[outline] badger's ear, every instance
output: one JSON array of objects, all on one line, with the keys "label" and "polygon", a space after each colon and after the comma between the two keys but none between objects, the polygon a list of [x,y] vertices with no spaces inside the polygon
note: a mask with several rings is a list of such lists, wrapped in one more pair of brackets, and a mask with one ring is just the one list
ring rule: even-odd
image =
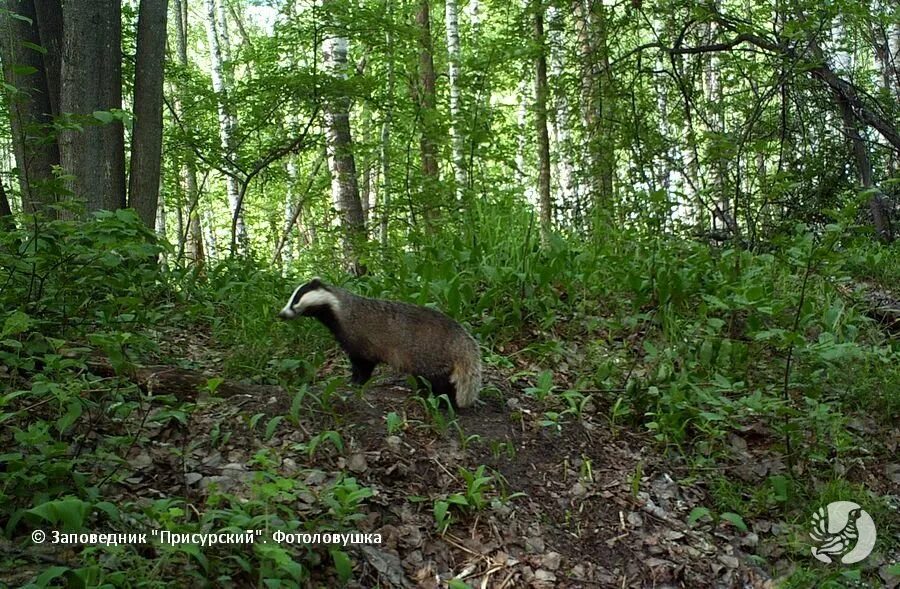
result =
[{"label": "badger's ear", "polygon": [[311,289],[315,289],[322,288],[324,285],[320,277],[316,276],[309,281],[307,285]]}]

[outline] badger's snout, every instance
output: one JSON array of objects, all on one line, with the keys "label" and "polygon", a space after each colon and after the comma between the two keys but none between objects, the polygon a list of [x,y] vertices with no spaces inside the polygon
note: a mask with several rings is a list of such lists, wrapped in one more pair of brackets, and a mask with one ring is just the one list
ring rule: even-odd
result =
[{"label": "badger's snout", "polygon": [[297,315],[292,309],[286,308],[282,310],[277,314],[277,318],[284,320],[292,319]]}]

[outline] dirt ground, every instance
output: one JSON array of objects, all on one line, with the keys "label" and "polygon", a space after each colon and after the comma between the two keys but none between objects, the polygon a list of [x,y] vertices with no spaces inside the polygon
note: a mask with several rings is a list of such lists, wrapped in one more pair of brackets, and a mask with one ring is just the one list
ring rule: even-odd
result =
[{"label": "dirt ground", "polygon": [[[326,474],[306,479],[312,489],[346,471],[375,493],[364,505],[360,530],[381,533],[384,545],[355,550],[355,583],[360,587],[441,587],[454,577],[474,587],[769,587],[772,581],[749,557],[759,544],[759,533],[705,520],[689,527],[686,523],[692,508],[705,505],[706,492],[696,480],[679,480],[688,470],[654,452],[650,439],[620,426],[611,427],[602,409],[564,422],[560,429],[540,424],[543,414],[535,401],[494,374],[494,384],[504,392],[486,397],[480,406],[457,413],[458,427],[436,432],[420,401],[413,399],[403,380],[389,377],[363,394],[348,392],[332,412],[311,413],[296,428],[284,421],[265,445],[286,458],[279,470],[287,477],[311,467]],[[246,425],[251,414],[264,413],[267,418],[288,413],[290,398],[274,395],[267,398],[235,396],[226,403],[201,404],[193,417],[191,431],[212,431],[203,425],[215,423],[234,432],[227,445],[209,453],[200,440],[191,439],[197,449],[189,460],[190,492],[200,502],[208,481],[237,494],[248,475],[243,467],[262,442]],[[491,501],[481,510],[453,510],[454,521],[444,533],[438,532],[433,511],[433,501],[467,489],[459,467],[472,472],[485,464],[485,475],[493,477],[485,496]],[[140,487],[184,489],[184,483],[171,477],[184,468],[168,462],[170,454],[152,452]],[[311,459],[290,449],[309,440],[310,434],[331,429],[340,432],[345,445],[343,453],[324,448]],[[405,418],[405,428],[388,436],[384,417],[391,411]]]}]

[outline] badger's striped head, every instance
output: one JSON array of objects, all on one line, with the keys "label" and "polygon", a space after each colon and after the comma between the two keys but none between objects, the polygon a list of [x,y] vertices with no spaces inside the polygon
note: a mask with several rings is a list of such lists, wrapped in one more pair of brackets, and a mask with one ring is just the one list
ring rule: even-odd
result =
[{"label": "badger's striped head", "polygon": [[340,305],[337,296],[318,278],[314,278],[309,282],[297,287],[282,310],[277,314],[280,319],[292,319],[301,315],[309,316],[315,314],[316,308],[328,307],[333,312],[338,310]]}]

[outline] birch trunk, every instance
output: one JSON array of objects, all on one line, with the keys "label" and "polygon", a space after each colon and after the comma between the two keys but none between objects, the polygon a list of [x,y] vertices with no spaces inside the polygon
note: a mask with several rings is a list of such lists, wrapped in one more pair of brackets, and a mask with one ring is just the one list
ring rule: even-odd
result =
[{"label": "birch trunk", "polygon": [[[710,53],[705,74],[706,90],[706,103],[710,106],[711,112],[707,119],[709,123],[708,127],[709,135],[714,138],[709,148],[710,159],[712,163],[713,191],[712,197],[716,203],[716,214],[713,218],[713,230],[723,229],[736,233],[738,229],[735,217],[735,212],[725,188],[725,167],[726,163],[720,155],[722,151],[716,142],[724,137],[725,127],[723,96],[720,78],[720,59],[718,53]],[[711,44],[716,37],[717,31],[717,23],[709,23],[706,42]],[[718,11],[719,2],[715,1],[714,6]],[[722,224],[719,228],[717,221]]]},{"label": "birch trunk", "polygon": [[537,140],[539,173],[538,178],[538,192],[540,207],[540,222],[542,243],[548,246],[552,223],[552,207],[550,185],[551,180],[550,167],[549,138],[547,123],[547,101],[548,89],[543,18],[543,8],[539,0],[534,0],[534,41],[538,48],[538,52],[535,61],[535,104],[534,111]]},{"label": "birch trunk", "polygon": [[295,189],[298,181],[298,176],[296,164],[293,156],[288,158],[285,164],[285,168],[288,186],[285,192],[284,207],[284,221],[283,225],[284,239],[283,249],[281,251],[281,258],[284,270],[287,271],[294,259],[296,244],[296,240],[293,234],[293,225],[298,212],[297,209],[301,204],[297,201],[297,197]]},{"label": "birch trunk", "polygon": [[[228,46],[227,25],[224,25],[224,13],[214,0],[205,0],[206,23],[211,65],[211,74],[213,89],[217,96],[220,140],[224,160],[234,156],[234,139],[236,131],[236,119],[232,113],[228,100],[228,94],[231,88],[230,79],[224,66],[225,55],[230,55],[230,47]],[[226,176],[227,196],[232,217],[237,215],[236,238],[242,251],[246,250],[247,234],[242,211],[237,211],[240,191],[240,185],[233,169]],[[232,167],[226,163],[226,169]],[[223,24],[220,26],[220,17]]]},{"label": "birch trunk", "polygon": [[[856,162],[859,181],[864,190],[871,192],[869,207],[876,235],[882,241],[889,242],[893,240],[893,230],[891,224],[890,212],[880,189],[875,183],[873,171],[868,148],[858,126],[857,116],[847,97],[839,89],[834,89],[833,93],[838,110]],[[818,42],[814,40],[809,43],[810,52],[819,61],[826,64],[830,63]],[[848,66],[849,56],[838,47],[836,58],[836,65],[837,69]],[[806,22],[805,16],[800,12],[800,22]],[[838,27],[843,25],[838,21]],[[843,38],[839,31],[839,38]]]},{"label": "birch trunk", "polygon": [[594,146],[595,120],[594,102],[596,79],[596,71],[594,65],[595,54],[592,41],[587,8],[585,4],[586,0],[572,0],[572,12],[574,19],[575,34],[577,41],[577,51],[578,59],[581,65],[580,78],[580,109],[582,133],[586,147],[583,151],[580,175],[584,180],[589,199],[595,207],[601,189],[599,183],[598,167]]},{"label": "birch trunk", "polygon": [[551,111],[550,122],[557,155],[557,176],[560,187],[562,210],[569,210],[572,222],[579,223],[581,218],[579,195],[579,189],[572,157],[574,150],[569,129],[572,124],[566,89],[563,81],[564,73],[564,25],[562,12],[550,6],[550,31],[549,35],[551,76],[558,91],[554,97],[555,107]]},{"label": "birch trunk", "polygon": [[[204,250],[203,235],[200,223],[199,199],[195,164],[194,166],[193,153],[187,153],[182,167],[181,174],[185,192],[185,200],[183,204],[187,205],[187,214],[182,216],[186,218],[188,227],[186,240],[188,259],[198,266],[202,266],[204,261]],[[188,21],[187,0],[174,0],[176,29],[176,49],[178,62],[182,67],[186,68],[188,64],[187,51],[187,37]],[[183,103],[179,92],[176,92],[174,108],[180,120],[185,121]]]},{"label": "birch trunk", "polygon": [[392,0],[386,0],[386,10],[389,22],[386,34],[388,69],[387,103],[385,107],[385,114],[381,132],[381,149],[382,183],[380,193],[380,238],[382,247],[386,248],[388,244],[389,217],[391,206],[391,175],[390,138],[393,114],[395,83],[395,70],[393,44],[393,7]]},{"label": "birch trunk", "polygon": [[610,53],[608,36],[609,24],[604,0],[590,0],[591,9],[589,23],[595,43],[596,54],[594,68],[594,109],[600,128],[595,134],[599,143],[595,146],[598,156],[602,205],[601,212],[605,213],[606,208],[613,208],[615,201],[615,138],[613,125],[615,120],[615,93],[609,57]]},{"label": "birch trunk", "polygon": [[420,0],[416,21],[419,28],[419,84],[418,88],[419,116],[421,131],[420,147],[424,185],[423,196],[432,198],[434,202],[423,202],[428,231],[432,230],[435,219],[439,216],[441,202],[439,186],[439,173],[437,155],[437,149],[434,138],[434,123],[436,103],[436,83],[433,56],[433,47],[431,33],[429,0]]},{"label": "birch trunk", "polygon": [[458,25],[458,17],[457,0],[445,0],[445,22],[448,52],[449,96],[450,94],[450,130],[454,176],[456,185],[456,198],[461,200],[467,181],[463,140],[461,129],[460,91],[459,84],[461,55]]},{"label": "birch trunk", "polygon": [[[887,85],[893,88],[893,94],[897,102],[900,103],[900,23],[896,23],[888,30],[887,55],[887,68],[890,73],[892,84]],[[890,167],[891,175],[896,174],[900,158],[896,151],[892,150]]]},{"label": "birch trunk", "polygon": [[[155,230],[160,239],[164,241],[167,240],[167,230],[166,207],[162,183],[159,184],[157,196],[157,210],[154,216],[155,226]],[[164,265],[168,264],[168,255],[165,249],[161,256],[162,261]]]},{"label": "birch trunk", "polygon": [[[517,125],[518,133],[515,160],[516,167],[515,172],[518,185],[525,191],[526,197],[532,196],[534,191],[531,187],[526,170],[526,151],[529,134],[527,130],[528,115],[529,95],[527,73],[518,85]],[[527,198],[530,202],[533,199]]]},{"label": "birch trunk", "polygon": [[207,254],[209,259],[214,260],[218,258],[218,245],[211,213],[208,209],[203,209],[200,214],[202,219],[201,225]]},{"label": "birch trunk", "polygon": [[[352,140],[349,113],[350,102],[349,97],[341,96],[330,99],[326,107],[325,115],[326,141],[329,168],[331,172],[331,186],[334,205],[340,217],[345,257],[349,270],[358,276],[366,273],[366,267],[360,262],[359,251],[366,237],[365,224],[358,186],[355,160],[352,148]],[[336,78],[342,79],[347,77],[347,60],[348,42],[346,38],[333,35],[323,41],[324,66],[327,73]]]},{"label": "birch trunk", "polygon": [[[657,115],[659,119],[659,131],[665,146],[656,166],[656,178],[657,188],[665,193],[667,201],[671,200],[672,172],[672,163],[675,157],[673,148],[668,146],[675,142],[670,136],[668,90],[664,77],[660,74],[655,74],[653,85],[657,100]],[[653,69],[657,72],[663,72],[665,67],[661,55],[657,55]],[[653,25],[654,30],[661,31],[665,25],[659,20],[654,20]],[[679,209],[682,203],[678,203]]]}]

